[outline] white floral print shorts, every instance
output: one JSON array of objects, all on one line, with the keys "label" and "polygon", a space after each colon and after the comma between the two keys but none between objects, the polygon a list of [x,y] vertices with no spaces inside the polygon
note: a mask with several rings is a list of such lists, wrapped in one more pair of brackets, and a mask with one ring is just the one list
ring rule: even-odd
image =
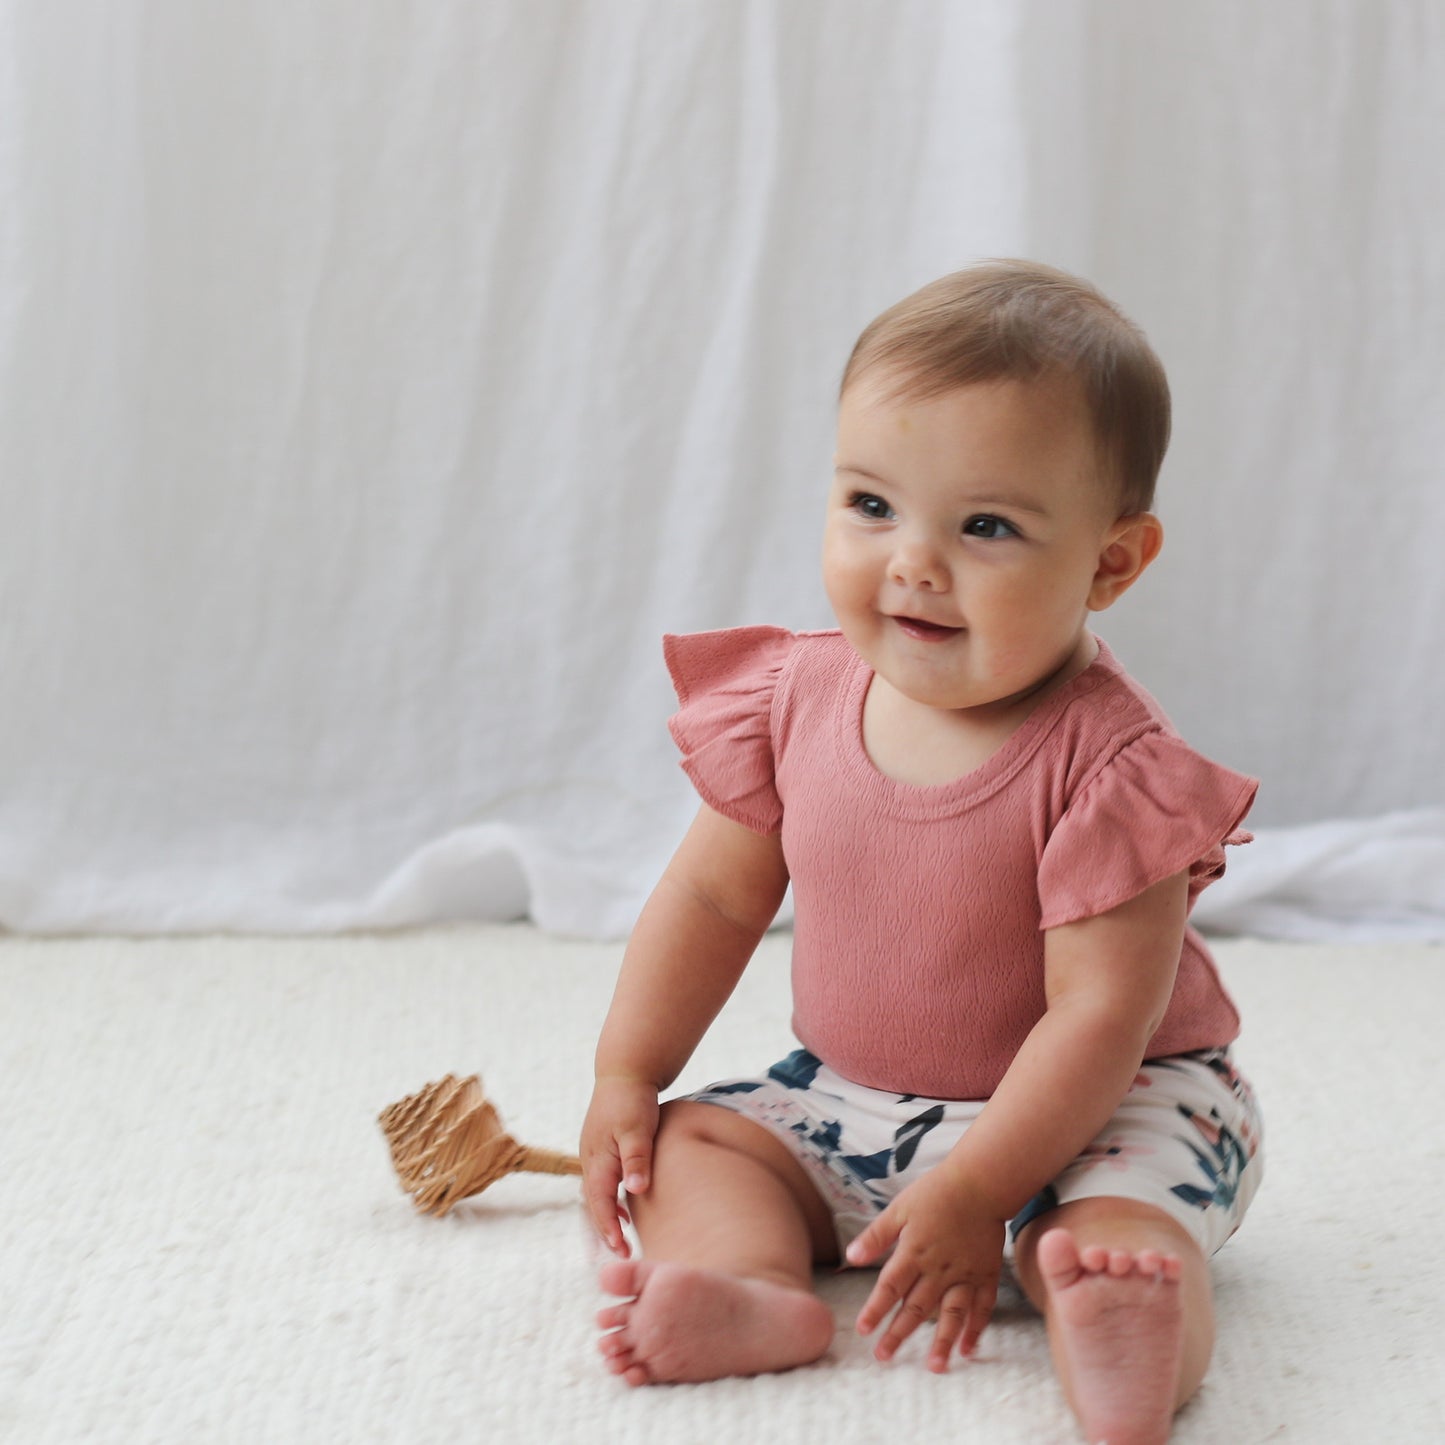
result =
[{"label": "white floral print shorts", "polygon": [[[1109,1123],[1070,1166],[1035,1196],[1009,1224],[1010,1244],[1026,1224],[1067,1202],[1090,1197],[1123,1197],[1159,1207],[1183,1225],[1208,1257],[1219,1249],[1238,1227],[1263,1175],[1262,1124],[1251,1088],[1234,1067],[1225,1048],[1146,1061]],[[687,1098],[731,1109],[767,1127],[787,1144],[832,1211],[840,1252],[912,1181],[941,1162],[985,1106],[985,1101],[941,1100],[879,1092],[844,1079],[801,1048],[770,1068],[764,1077],[717,1082]]]}]

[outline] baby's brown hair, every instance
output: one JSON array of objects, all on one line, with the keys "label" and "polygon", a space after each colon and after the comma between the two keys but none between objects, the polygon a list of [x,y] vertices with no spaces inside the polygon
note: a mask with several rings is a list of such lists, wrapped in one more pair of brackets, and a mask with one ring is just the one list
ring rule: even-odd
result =
[{"label": "baby's brown hair", "polygon": [[1030,261],[1005,259],[984,262],[930,283],[881,314],[862,332],[845,367],[840,395],[865,372],[892,370],[900,376],[894,397],[931,398],[963,385],[1002,380],[1030,381],[1053,374],[1075,378],[1081,387],[1106,474],[1115,478],[1121,516],[1148,511],[1170,435],[1171,397],[1163,366],[1140,329],[1090,283],[1058,269]]}]

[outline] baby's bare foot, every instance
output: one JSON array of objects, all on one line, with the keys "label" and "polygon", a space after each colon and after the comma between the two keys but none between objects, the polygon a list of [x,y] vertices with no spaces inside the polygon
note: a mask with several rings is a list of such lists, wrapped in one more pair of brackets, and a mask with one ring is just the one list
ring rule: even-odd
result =
[{"label": "baby's bare foot", "polygon": [[677,1264],[644,1261],[610,1262],[600,1272],[601,1287],[609,1294],[630,1297],[623,1303],[605,1308],[596,1315],[599,1326],[606,1331],[598,1343],[608,1369],[632,1385],[705,1380],[783,1370],[814,1361],[826,1351],[835,1330],[830,1309],[807,1291],[768,1281],[747,1279]]},{"label": "baby's bare foot", "polygon": [[1080,1251],[1070,1231],[1058,1227],[1040,1237],[1036,1259],[1048,1292],[1048,1313],[1074,1410],[1089,1441],[1118,1445],[1157,1445],[1169,1439],[1183,1345],[1183,1315],[1179,1285],[1183,1267],[1179,1257],[1150,1249],[1138,1252],[1089,1246]]}]

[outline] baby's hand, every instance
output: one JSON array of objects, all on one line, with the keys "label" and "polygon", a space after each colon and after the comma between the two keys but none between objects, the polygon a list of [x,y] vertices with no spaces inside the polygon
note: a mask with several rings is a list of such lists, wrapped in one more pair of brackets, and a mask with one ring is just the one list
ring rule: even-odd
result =
[{"label": "baby's hand", "polygon": [[629,1078],[598,1078],[581,1134],[580,1154],[582,1163],[584,1196],[591,1222],[607,1247],[625,1258],[631,1253],[621,1226],[629,1216],[617,1197],[620,1185],[633,1195],[643,1193],[650,1186],[652,1151],[659,1111],[657,1090],[652,1084]]},{"label": "baby's hand", "polygon": [[917,1327],[937,1312],[938,1322],[929,1354],[929,1369],[944,1371],[955,1342],[963,1356],[971,1355],[995,1307],[1004,1240],[1005,1223],[971,1201],[955,1182],[936,1170],[905,1189],[847,1249],[847,1261],[855,1266],[871,1264],[895,1246],[856,1322],[859,1333],[868,1334],[893,1310],[893,1318],[874,1351],[878,1359],[888,1361]]}]

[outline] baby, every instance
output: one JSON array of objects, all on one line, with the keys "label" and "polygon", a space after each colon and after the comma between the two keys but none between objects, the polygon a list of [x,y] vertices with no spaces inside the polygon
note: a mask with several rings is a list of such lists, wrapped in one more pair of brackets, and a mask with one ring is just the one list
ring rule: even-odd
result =
[{"label": "baby", "polygon": [[[1215,1336],[1207,1259],[1236,1229],[1261,1176],[1260,1125],[1250,1090],[1229,1059],[1240,1020],[1187,916],[1198,891],[1220,874],[1256,785],[1194,753],[1086,623],[1134,584],[1159,553],[1163,529],[1149,507],[1170,430],[1168,382],[1144,336],[1088,283],[1038,264],[1003,260],[927,285],[866,328],[845,369],[823,551],[823,576],[839,630],[805,634],[760,626],[665,640],[680,707],[670,726],[703,805],[635,926],[596,1054],[596,1085],[581,1138],[586,1205],[614,1259],[602,1267],[601,1353],[629,1385],[787,1370],[823,1356],[835,1331],[830,1309],[811,1292],[815,1265],[882,1266],[856,1323],[884,1362],[930,1320],[929,1368],[972,1354],[993,1310],[1004,1255],[1045,1320],[1062,1388],[1088,1440],[1120,1445],[1167,1440],[1174,1412],[1201,1384]],[[802,1047],[764,1072],[658,1105],[735,985],[791,882],[794,892],[793,1029]],[[632,1261],[621,1224],[631,1218],[645,1255]]]}]

